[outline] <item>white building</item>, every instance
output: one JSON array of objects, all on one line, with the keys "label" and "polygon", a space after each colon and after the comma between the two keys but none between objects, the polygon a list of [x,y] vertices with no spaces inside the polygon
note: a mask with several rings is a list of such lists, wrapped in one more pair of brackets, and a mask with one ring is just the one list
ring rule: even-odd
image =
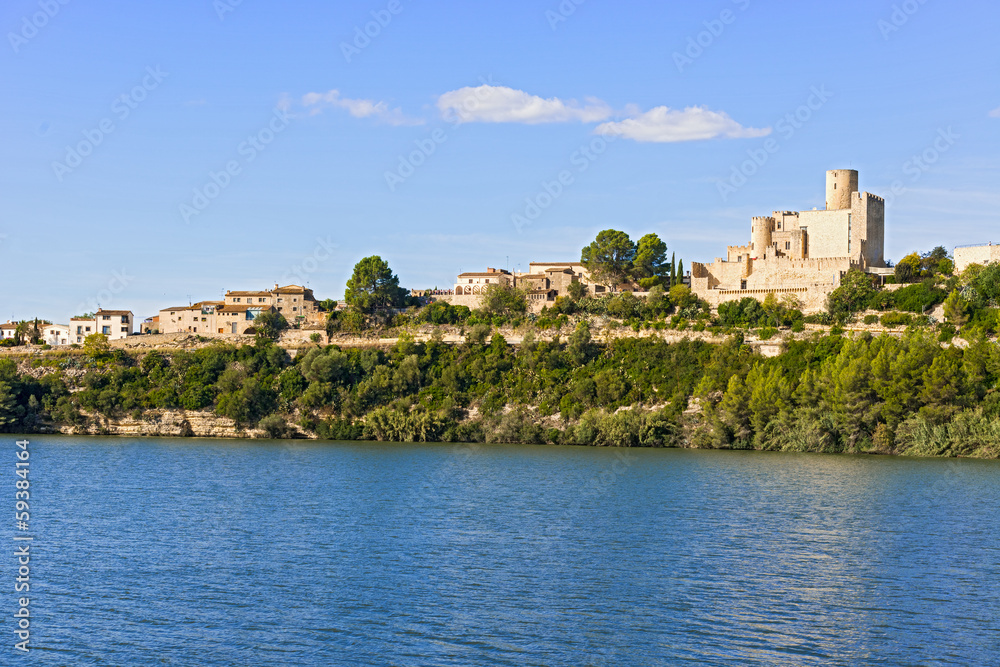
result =
[{"label": "white building", "polygon": [[69,328],[69,337],[72,343],[81,344],[85,342],[86,337],[94,333],[100,333],[107,336],[108,340],[116,340],[125,338],[133,334],[133,315],[131,311],[112,310],[112,311],[98,310],[93,318],[71,318]]},{"label": "white building", "polygon": [[69,345],[71,341],[70,326],[61,324],[49,324],[44,326],[42,333],[44,342],[51,346]]}]

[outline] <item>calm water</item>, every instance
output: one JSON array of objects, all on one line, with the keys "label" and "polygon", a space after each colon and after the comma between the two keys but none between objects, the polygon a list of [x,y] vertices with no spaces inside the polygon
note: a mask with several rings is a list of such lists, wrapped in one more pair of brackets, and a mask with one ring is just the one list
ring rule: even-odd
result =
[{"label": "calm water", "polygon": [[[0,608],[4,617],[0,664],[105,665],[735,665],[999,664],[1000,648],[1000,463],[755,453],[491,446],[335,444],[62,438],[31,438],[33,651],[26,659],[12,653],[13,525],[3,521]],[[13,515],[14,437],[6,436],[3,500]]]}]

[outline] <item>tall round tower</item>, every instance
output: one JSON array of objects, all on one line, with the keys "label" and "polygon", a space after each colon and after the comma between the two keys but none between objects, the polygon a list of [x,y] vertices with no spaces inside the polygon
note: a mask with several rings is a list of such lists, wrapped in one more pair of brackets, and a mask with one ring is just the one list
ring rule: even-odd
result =
[{"label": "tall round tower", "polygon": [[851,196],[853,192],[858,192],[858,170],[831,170],[826,172],[826,210],[832,210],[851,209]]},{"label": "tall round tower", "polygon": [[752,224],[751,236],[752,246],[752,251],[751,255],[756,258],[763,258],[767,249],[771,246],[772,240],[772,231],[775,220],[771,217],[752,217]]}]

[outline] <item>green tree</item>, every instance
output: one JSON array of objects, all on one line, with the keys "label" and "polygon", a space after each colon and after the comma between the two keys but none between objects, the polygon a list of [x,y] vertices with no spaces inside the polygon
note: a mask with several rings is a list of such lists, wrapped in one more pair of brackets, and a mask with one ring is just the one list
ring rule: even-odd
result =
[{"label": "green tree", "polygon": [[480,298],[480,307],[488,314],[492,316],[496,315],[508,317],[525,313],[527,309],[527,296],[524,290],[504,284],[489,284],[482,292]]},{"label": "green tree", "polygon": [[865,309],[869,301],[876,292],[874,285],[874,277],[858,269],[851,269],[843,278],[840,285],[830,293],[827,299],[827,309],[831,316],[842,322],[847,320],[855,313]]},{"label": "green tree", "polygon": [[282,331],[288,329],[289,325],[285,318],[280,313],[268,312],[262,313],[253,320],[253,325],[258,339],[277,340],[280,336]]},{"label": "green tree", "polygon": [[636,252],[636,246],[625,232],[610,229],[599,232],[594,242],[581,250],[581,262],[595,280],[615,287],[627,281]]},{"label": "green tree", "polygon": [[677,283],[677,272],[676,253],[672,253],[670,268],[670,284],[668,285],[668,289]]},{"label": "green tree", "polygon": [[586,287],[583,283],[575,279],[568,287],[569,297],[575,301],[578,301],[584,298],[587,292]]},{"label": "green tree", "polygon": [[322,312],[332,312],[336,309],[337,301],[330,299],[325,299],[318,302],[317,305],[318,309]]},{"label": "green tree", "polygon": [[405,302],[404,290],[399,287],[399,279],[391,270],[387,262],[378,256],[370,256],[361,260],[355,265],[352,277],[348,280],[345,295],[345,302],[359,313],[370,314],[378,310],[401,305]]},{"label": "green tree", "polygon": [[894,273],[897,283],[905,283],[912,282],[920,278],[922,271],[922,258],[918,253],[914,252],[906,256],[898,262],[895,268]]},{"label": "green tree", "polygon": [[949,295],[944,302],[944,315],[947,321],[957,327],[963,326],[968,320],[967,313],[967,305],[965,301],[958,290],[953,290]]},{"label": "green tree", "polygon": [[87,336],[84,340],[84,344],[83,349],[89,354],[94,355],[106,352],[111,348],[106,335],[99,333],[95,333]]},{"label": "green tree", "polygon": [[669,281],[669,273],[672,268],[672,264],[668,264],[666,260],[667,245],[655,234],[651,233],[644,236],[638,242],[632,265],[632,276],[645,288],[649,288],[655,285],[661,285]]}]

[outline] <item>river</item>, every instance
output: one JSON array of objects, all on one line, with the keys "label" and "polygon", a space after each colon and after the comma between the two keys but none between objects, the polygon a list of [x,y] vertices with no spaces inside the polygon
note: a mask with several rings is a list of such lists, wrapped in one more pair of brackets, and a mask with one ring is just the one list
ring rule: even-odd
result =
[{"label": "river", "polygon": [[[999,664],[1000,642],[1000,462],[693,450],[625,450],[544,446],[438,445],[52,437],[31,437],[31,655],[23,660],[14,652],[14,524],[4,521],[0,599],[5,631],[0,663],[71,665],[856,665]],[[6,435],[5,497],[13,520],[15,437]]]}]

